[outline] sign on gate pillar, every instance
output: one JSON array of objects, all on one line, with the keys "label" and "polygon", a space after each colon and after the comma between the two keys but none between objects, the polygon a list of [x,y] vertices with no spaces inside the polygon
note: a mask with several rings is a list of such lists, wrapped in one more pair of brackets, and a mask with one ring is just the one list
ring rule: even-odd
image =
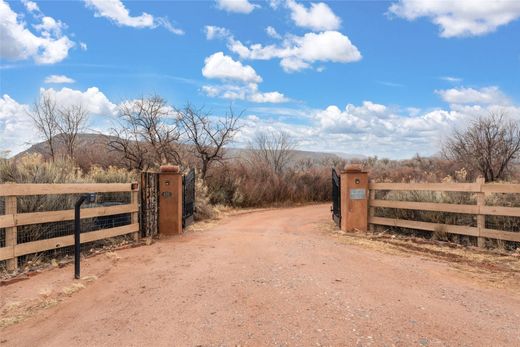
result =
[{"label": "sign on gate pillar", "polygon": [[159,176],[159,233],[163,235],[173,235],[182,233],[182,174],[181,174],[178,166],[161,166]]},{"label": "sign on gate pillar", "polygon": [[345,170],[341,172],[341,230],[346,231],[362,231],[366,232],[368,227],[368,173],[362,170],[360,165],[348,165]]}]

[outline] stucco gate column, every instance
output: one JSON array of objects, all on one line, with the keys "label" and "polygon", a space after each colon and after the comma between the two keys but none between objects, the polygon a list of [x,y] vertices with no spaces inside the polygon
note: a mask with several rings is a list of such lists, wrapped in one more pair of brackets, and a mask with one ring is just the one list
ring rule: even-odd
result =
[{"label": "stucco gate column", "polygon": [[163,235],[173,235],[182,233],[182,201],[183,197],[182,190],[182,175],[180,172],[179,166],[165,165],[160,167],[159,180],[159,233]]},{"label": "stucco gate column", "polygon": [[348,232],[355,231],[361,231],[366,232],[368,227],[368,173],[362,170],[360,165],[353,164],[348,166],[341,173],[341,230]]}]

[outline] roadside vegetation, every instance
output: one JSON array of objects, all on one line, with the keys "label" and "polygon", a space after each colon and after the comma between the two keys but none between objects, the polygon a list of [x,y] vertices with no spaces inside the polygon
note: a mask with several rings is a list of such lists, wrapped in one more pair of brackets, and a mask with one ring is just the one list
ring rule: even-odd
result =
[{"label": "roadside vegetation", "polygon": [[[227,114],[220,116],[213,115],[206,109],[189,104],[181,108],[171,107],[163,97],[155,95],[121,103],[117,125],[104,134],[85,134],[88,115],[81,104],[64,109],[48,96],[43,95],[34,104],[30,115],[44,142],[15,157],[0,159],[0,183],[126,183],[139,180],[139,171],[156,171],[162,163],[180,165],[183,172],[195,167],[197,174],[195,220],[214,219],[223,208],[252,208],[329,202],[331,197],[331,168],[340,170],[351,162],[360,163],[368,171],[371,179],[378,182],[474,182],[479,175],[490,181],[520,182],[518,159],[520,151],[520,126],[500,113],[477,119],[465,129],[453,133],[438,155],[433,157],[416,156],[407,160],[393,160],[375,157],[346,160],[334,154],[317,156],[297,151],[297,146],[290,134],[276,130],[258,133],[245,149],[233,149],[232,144],[241,126],[241,113],[230,108]],[[474,217],[460,214],[377,208],[377,216],[441,223],[475,225]],[[475,197],[468,193],[402,192],[380,192],[379,199],[445,203],[474,204]],[[26,196],[19,199],[19,213],[72,208],[74,197],[52,196]],[[444,234],[440,231],[433,234],[395,228],[394,232],[418,235],[470,245],[476,242],[471,238]],[[520,228],[520,218],[490,217],[486,220],[492,228],[518,232]],[[488,196],[487,204],[515,207],[520,207],[520,199],[512,194]],[[34,239],[48,231],[36,226],[27,229],[28,239]],[[509,249],[518,247],[516,243],[496,242],[488,246]],[[4,201],[0,198],[0,213],[4,210]]]}]

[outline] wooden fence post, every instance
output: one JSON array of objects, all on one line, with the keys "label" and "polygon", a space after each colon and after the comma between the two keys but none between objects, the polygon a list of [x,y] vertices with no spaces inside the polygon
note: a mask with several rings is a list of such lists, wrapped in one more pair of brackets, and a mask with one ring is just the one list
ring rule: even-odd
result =
[{"label": "wooden fence post", "polygon": [[369,228],[370,232],[374,233],[375,231],[375,225],[371,223],[370,224],[370,219],[375,216],[375,207],[372,206],[371,201],[375,200],[375,191],[374,189],[370,189],[369,192],[369,202],[368,200],[369,208]]},{"label": "wooden fence post", "polygon": [[485,248],[485,238],[480,236],[482,232],[485,228],[485,215],[480,213],[482,209],[485,205],[485,194],[482,189],[482,185],[486,182],[485,181],[484,177],[480,176],[476,179],[476,183],[479,185],[479,193],[477,193],[477,204],[478,208],[477,223],[478,232],[479,236],[478,235],[477,241],[478,247]]},{"label": "wooden fence post", "polygon": [[[138,197],[139,192],[139,188],[135,188],[133,187],[134,183],[132,183],[131,201],[132,206],[133,205],[138,205],[139,203],[139,195]],[[131,213],[131,224],[137,224],[138,222],[139,207],[138,210],[134,212]],[[133,234],[134,241],[139,241],[140,231],[138,231]],[[139,187],[136,182],[137,187]]]},{"label": "wooden fence post", "polygon": [[[7,271],[13,271],[17,269],[17,258],[14,253],[15,247],[17,243],[17,226],[12,226],[14,227],[9,227],[5,229],[5,247],[12,247],[13,251],[13,258],[7,260]],[[7,215],[12,214],[15,221],[16,221],[17,207],[17,196],[5,196],[5,214]]]}]

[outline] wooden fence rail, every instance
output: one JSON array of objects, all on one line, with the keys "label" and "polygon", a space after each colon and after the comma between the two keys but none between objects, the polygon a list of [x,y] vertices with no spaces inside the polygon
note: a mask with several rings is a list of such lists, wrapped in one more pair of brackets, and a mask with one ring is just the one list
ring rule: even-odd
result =
[{"label": "wooden fence rail", "polygon": [[17,228],[21,226],[74,220],[74,209],[54,211],[23,213],[17,213],[17,196],[78,194],[87,193],[112,193],[116,192],[130,193],[130,204],[82,209],[81,215],[82,219],[130,213],[130,224],[122,226],[86,232],[81,234],[81,243],[85,243],[127,234],[133,234],[134,238],[138,238],[139,232],[138,214],[139,210],[138,203],[138,184],[0,184],[0,196],[5,198],[5,214],[0,216],[0,229],[5,228],[5,246],[0,248],[0,261],[7,260],[7,270],[14,270],[17,266],[17,257],[24,255],[70,246],[74,244],[74,235],[69,235],[17,244]]},{"label": "wooden fence rail", "polygon": [[[377,225],[391,226],[435,232],[436,231],[477,237],[480,246],[484,245],[485,238],[490,238],[508,241],[520,242],[520,230],[515,232],[491,229],[486,228],[485,219],[487,215],[492,216],[520,217],[520,207],[485,206],[485,198],[486,194],[503,193],[520,193],[520,184],[487,184],[480,178],[474,183],[369,183],[370,192],[369,207],[369,222],[371,231]],[[453,225],[392,218],[376,217],[375,208],[385,208],[428,211],[476,215],[476,226]],[[441,203],[385,200],[375,198],[377,190],[392,191],[429,191],[452,192],[464,192],[476,195],[476,205]]]}]

